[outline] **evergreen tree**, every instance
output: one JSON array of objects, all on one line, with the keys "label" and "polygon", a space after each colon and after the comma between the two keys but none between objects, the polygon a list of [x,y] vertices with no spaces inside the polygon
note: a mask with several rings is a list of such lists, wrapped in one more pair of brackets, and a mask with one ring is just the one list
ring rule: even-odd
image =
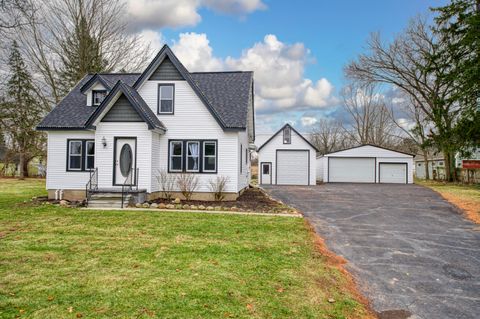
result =
[{"label": "evergreen tree", "polygon": [[447,70],[444,75],[450,79],[454,86],[453,92],[448,98],[455,101],[461,114],[455,132],[457,144],[461,150],[467,150],[472,146],[480,146],[480,0],[451,0],[450,4],[432,10],[439,13],[435,20],[434,30],[439,37],[439,52],[435,59],[439,61],[438,66]]},{"label": "evergreen tree", "polygon": [[62,89],[64,94],[68,93],[74,85],[88,73],[93,73],[105,71],[107,63],[103,56],[100,42],[92,32],[93,28],[89,24],[81,12],[79,19],[70,35],[62,42],[62,48],[63,54],[61,57],[62,65],[60,69],[60,76],[62,79]]},{"label": "evergreen tree", "polygon": [[44,114],[42,104],[37,101],[36,94],[31,77],[22,58],[17,42],[13,41],[8,64],[10,71],[10,76],[7,85],[6,96],[1,104],[0,115],[0,124],[2,124],[3,132],[9,144],[9,148],[18,154],[19,164],[19,175],[22,179],[28,175],[28,163],[32,158],[41,154],[43,149],[44,141],[43,135],[35,130],[35,126],[39,123]]}]

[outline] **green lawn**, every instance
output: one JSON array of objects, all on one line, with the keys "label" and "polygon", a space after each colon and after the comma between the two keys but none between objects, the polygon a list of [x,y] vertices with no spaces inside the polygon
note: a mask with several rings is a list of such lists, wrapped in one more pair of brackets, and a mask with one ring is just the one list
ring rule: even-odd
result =
[{"label": "green lawn", "polygon": [[[48,205],[38,205],[30,202],[31,197],[45,194],[43,180],[18,181],[11,179],[0,179],[0,318],[7,318],[221,318],[365,318],[369,316],[362,304],[357,301],[350,282],[341,270],[315,248],[313,236],[300,218],[257,216],[220,215],[134,211],[88,211]],[[328,298],[334,298],[335,302],[329,303]]]},{"label": "green lawn", "polygon": [[480,223],[480,184],[472,185],[468,185],[449,183],[437,181],[432,181],[418,180],[416,183],[430,188],[438,192],[446,199],[463,210],[468,218],[477,223]]}]

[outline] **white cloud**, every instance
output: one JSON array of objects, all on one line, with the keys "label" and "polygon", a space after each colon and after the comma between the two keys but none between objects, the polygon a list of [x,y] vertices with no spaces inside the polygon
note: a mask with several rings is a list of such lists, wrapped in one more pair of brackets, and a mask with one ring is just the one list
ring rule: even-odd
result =
[{"label": "white cloud", "polygon": [[221,60],[213,56],[212,49],[209,44],[209,41],[206,34],[188,33],[182,33],[179,37],[179,41],[173,45],[172,49],[179,59],[189,71],[218,71],[223,69],[223,64]]},{"label": "white cloud", "polygon": [[218,12],[229,14],[244,14],[253,12],[253,11],[266,9],[266,5],[260,0],[203,0],[202,4],[209,8]]},{"label": "white cloud", "polygon": [[150,45],[151,48],[155,53],[159,51],[163,45],[164,44],[164,40],[162,34],[153,30],[145,29],[140,32],[139,35],[141,37],[142,41],[145,45]]},{"label": "white cloud", "polygon": [[309,59],[310,51],[306,49],[303,43],[287,44],[279,41],[275,35],[270,34],[265,36],[263,41],[257,43],[252,47],[243,51],[239,58],[228,57],[225,62],[228,69],[241,70],[253,70],[255,74],[256,94],[256,105],[258,110],[283,110],[293,108],[318,108],[327,106],[337,102],[332,96],[333,87],[327,79],[323,78],[315,83],[311,80],[304,77],[304,72]]},{"label": "white cloud", "polygon": [[318,122],[317,118],[313,117],[303,116],[301,119],[302,126],[311,126]]},{"label": "white cloud", "polygon": [[202,19],[198,11],[201,7],[205,7],[221,13],[229,14],[244,15],[257,10],[261,10],[266,8],[265,4],[260,0],[125,0],[129,25],[135,32],[146,28],[151,29],[169,27],[174,28],[197,25]]}]

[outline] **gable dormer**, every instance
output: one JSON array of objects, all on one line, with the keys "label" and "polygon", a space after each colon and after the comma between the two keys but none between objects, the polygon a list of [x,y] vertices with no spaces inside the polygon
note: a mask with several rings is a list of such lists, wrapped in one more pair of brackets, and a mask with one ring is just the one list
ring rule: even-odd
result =
[{"label": "gable dormer", "polygon": [[108,94],[111,89],[110,84],[99,74],[95,74],[81,88],[81,92],[87,96],[86,105],[89,106],[99,106]]}]

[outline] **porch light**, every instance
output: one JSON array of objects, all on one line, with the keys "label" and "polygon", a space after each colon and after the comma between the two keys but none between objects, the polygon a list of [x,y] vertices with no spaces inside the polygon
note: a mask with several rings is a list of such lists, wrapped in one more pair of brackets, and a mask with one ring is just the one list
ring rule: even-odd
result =
[{"label": "porch light", "polygon": [[107,144],[107,141],[105,137],[103,137],[101,141],[104,148],[106,148]]}]

